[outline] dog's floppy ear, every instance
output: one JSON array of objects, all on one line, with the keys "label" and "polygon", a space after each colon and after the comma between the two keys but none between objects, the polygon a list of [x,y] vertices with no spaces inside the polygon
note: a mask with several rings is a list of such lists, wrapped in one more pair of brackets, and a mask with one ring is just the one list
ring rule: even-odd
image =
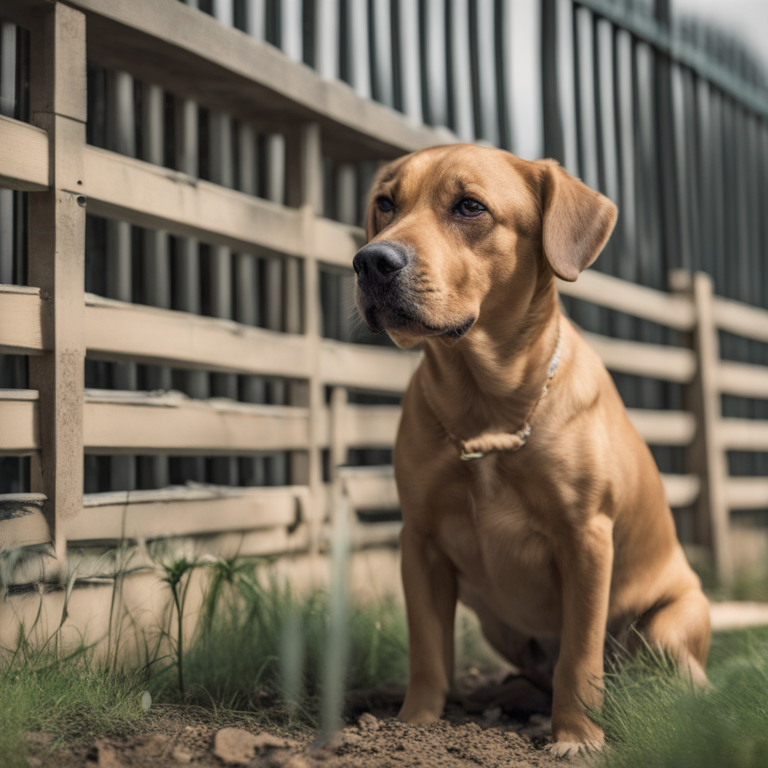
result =
[{"label": "dog's floppy ear", "polygon": [[540,161],[543,168],[542,187],[542,230],[543,252],[550,266],[557,276],[568,281],[575,281],[580,273],[593,263],[605,245],[616,223],[618,212],[614,203],[569,174],[555,160]]}]

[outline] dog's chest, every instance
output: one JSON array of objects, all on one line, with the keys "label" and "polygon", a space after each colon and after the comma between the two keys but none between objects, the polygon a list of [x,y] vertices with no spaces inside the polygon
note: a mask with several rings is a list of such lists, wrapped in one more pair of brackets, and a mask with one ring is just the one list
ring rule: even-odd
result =
[{"label": "dog's chest", "polygon": [[457,508],[443,518],[440,533],[441,545],[458,569],[461,598],[470,603],[483,599],[486,608],[506,623],[533,634],[546,634],[556,631],[560,621],[560,581],[550,539],[546,534],[536,502],[524,496],[517,488],[514,477],[500,473],[496,457],[488,456],[473,467],[469,507]]}]

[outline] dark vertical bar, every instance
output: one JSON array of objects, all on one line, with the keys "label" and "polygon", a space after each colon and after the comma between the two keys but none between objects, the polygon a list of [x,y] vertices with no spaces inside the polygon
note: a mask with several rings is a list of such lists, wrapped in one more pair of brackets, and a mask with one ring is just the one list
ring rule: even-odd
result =
[{"label": "dark vertical bar", "polygon": [[546,157],[553,158],[564,164],[564,140],[561,107],[557,69],[557,0],[542,0],[541,11],[541,28],[542,42],[541,46],[544,132],[544,152]]},{"label": "dark vertical bar", "polygon": [[595,144],[598,187],[603,194],[607,193],[605,148],[605,139],[603,125],[603,111],[601,90],[601,75],[602,58],[600,48],[600,18],[593,13],[592,18],[592,51],[593,55],[592,70],[594,100]]},{"label": "dark vertical bar", "polygon": [[577,158],[577,173],[582,180],[585,176],[584,133],[582,111],[582,99],[583,95],[581,65],[581,53],[579,23],[581,12],[580,6],[573,2],[572,9],[573,62],[574,84],[575,126]]},{"label": "dark vertical bar", "polygon": [[504,37],[504,31],[506,27],[506,18],[510,11],[505,0],[494,0],[494,50],[496,81],[496,97],[498,108],[497,112],[498,116],[499,146],[511,151],[513,144],[510,109],[508,93],[507,73],[505,63],[505,49],[510,43]]}]

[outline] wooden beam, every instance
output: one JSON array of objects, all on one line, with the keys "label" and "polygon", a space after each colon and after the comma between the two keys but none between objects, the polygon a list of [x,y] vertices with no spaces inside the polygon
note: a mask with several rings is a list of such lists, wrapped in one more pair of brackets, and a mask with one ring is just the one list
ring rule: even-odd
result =
[{"label": "wooden beam", "polygon": [[662,480],[664,485],[668,503],[673,508],[680,508],[690,506],[696,501],[699,496],[701,488],[701,484],[699,478],[694,475],[680,475],[662,474]]},{"label": "wooden beam", "polygon": [[756,477],[729,477],[725,484],[725,495],[728,507],[732,509],[760,509],[768,507],[768,478]]},{"label": "wooden beam", "polygon": [[370,447],[392,447],[395,441],[401,410],[399,406],[388,406],[352,405],[346,404],[340,426],[343,435],[342,440],[349,447],[355,448]]},{"label": "wooden beam", "polygon": [[344,82],[324,78],[310,68],[291,60],[275,47],[220,23],[210,16],[180,3],[137,0],[127,3],[116,0],[75,0],[72,4],[84,10],[88,19],[88,59],[108,68],[125,70],[138,79],[157,84],[170,92],[196,101],[207,108],[228,112],[240,118],[286,125],[301,121],[318,123],[325,137],[326,153],[351,159],[394,158],[404,153],[457,140],[449,130],[424,126],[385,106],[359,97]]},{"label": "wooden beam", "polygon": [[587,270],[581,274],[576,282],[557,281],[558,289],[561,294],[579,299],[622,312],[682,331],[691,331],[695,321],[693,303],[688,296],[670,294],[642,286],[593,270]]},{"label": "wooden beam", "polygon": [[158,490],[88,494],[84,496],[84,508],[79,516],[67,524],[66,530],[68,541],[117,541],[127,539],[150,539],[163,537],[212,534],[279,527],[288,528],[298,523],[309,492],[301,487],[257,488],[235,488],[224,486],[205,486],[189,485]]},{"label": "wooden beam", "polygon": [[47,132],[41,128],[0,115],[0,188],[7,188],[30,192],[45,191],[49,188],[49,149]]},{"label": "wooden beam", "polygon": [[308,412],[306,408],[246,404],[222,399],[192,400],[177,392],[156,394],[105,390],[86,390],[84,413],[84,445],[86,453],[111,455],[118,454],[228,455],[287,450],[306,450],[308,443]]},{"label": "wooden beam", "polygon": [[84,152],[86,182],[82,189],[88,198],[88,211],[93,214],[122,220],[138,226],[168,231],[173,234],[263,255],[303,255],[302,220],[296,210],[159,166],[88,145]]},{"label": "wooden beam", "polygon": [[626,409],[630,419],[642,438],[648,443],[654,445],[670,445],[687,446],[693,441],[696,430],[696,419],[690,412],[641,409]]},{"label": "wooden beam", "polygon": [[66,544],[62,529],[63,522],[76,516],[82,508],[83,476],[82,418],[85,350],[83,329],[84,301],[85,201],[81,189],[84,181],[83,150],[86,140],[86,34],[84,14],[62,3],[45,4],[31,28],[30,110],[32,123],[46,131],[50,145],[50,191],[29,194],[28,225],[29,283],[39,288],[43,306],[43,336],[48,353],[29,358],[30,387],[40,392],[41,457],[32,461],[32,491],[45,493],[47,500],[44,511],[54,535],[59,566],[65,570]]},{"label": "wooden beam", "polygon": [[355,254],[366,242],[365,232],[361,228],[322,218],[315,218],[312,222],[312,231],[311,240],[315,257],[321,262],[346,269],[351,273],[352,267],[352,260]]},{"label": "wooden beam", "polygon": [[768,367],[728,361],[720,361],[716,373],[718,389],[723,393],[751,398],[768,399]]},{"label": "wooden beam", "polygon": [[39,288],[13,285],[0,285],[0,354],[40,354],[44,349],[42,330],[42,304]]},{"label": "wooden beam", "polygon": [[348,497],[354,510],[361,511],[370,510],[399,509],[399,500],[395,483],[393,465],[384,466],[342,467],[337,469],[337,475],[344,486]]},{"label": "wooden beam", "polygon": [[691,381],[696,371],[696,357],[691,350],[682,348],[615,339],[592,333],[581,331],[582,335],[599,355],[608,369],[615,371],[680,383],[687,383]]},{"label": "wooden beam", "polygon": [[41,444],[39,416],[39,392],[32,390],[0,390],[0,455],[28,455],[39,449]]},{"label": "wooden beam", "polygon": [[744,337],[768,343],[768,310],[749,306],[742,303],[719,297],[714,297],[713,304],[713,311],[715,323],[719,329]]},{"label": "wooden beam", "polygon": [[768,421],[763,420],[728,418],[724,418],[719,421],[717,433],[717,437],[722,450],[761,451],[768,451]]},{"label": "wooden beam", "polygon": [[725,486],[728,475],[726,455],[717,440],[722,408],[719,376],[721,369],[718,332],[715,324],[712,280],[709,275],[700,272],[693,275],[691,287],[697,321],[694,331],[694,345],[699,365],[689,392],[698,427],[691,453],[691,468],[702,481],[702,489],[696,504],[696,543],[707,547],[712,551],[718,576],[727,581],[732,577],[734,565],[730,539],[730,523]]},{"label": "wooden beam", "polygon": [[132,360],[137,362],[181,368],[302,378],[309,376],[309,348],[307,340],[302,336],[271,331],[224,320],[187,313],[121,302],[87,294],[85,317],[86,348],[90,357],[108,360]]},{"label": "wooden beam", "polygon": [[321,376],[323,381],[330,384],[387,392],[401,392],[405,390],[422,356],[418,353],[404,352],[392,349],[339,342],[326,339],[322,343],[321,366]]}]

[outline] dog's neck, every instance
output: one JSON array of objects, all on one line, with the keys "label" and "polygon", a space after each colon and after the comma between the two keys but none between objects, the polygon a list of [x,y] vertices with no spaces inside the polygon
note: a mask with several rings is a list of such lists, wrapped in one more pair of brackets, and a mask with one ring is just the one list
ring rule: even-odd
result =
[{"label": "dog's neck", "polygon": [[461,439],[467,439],[488,431],[515,431],[521,426],[537,402],[548,379],[548,370],[558,343],[561,315],[554,277],[550,273],[539,276],[534,289],[528,297],[503,298],[495,303],[486,302],[476,324],[464,338],[453,344],[432,338],[426,342],[423,374],[435,408],[445,422],[445,427]]}]

